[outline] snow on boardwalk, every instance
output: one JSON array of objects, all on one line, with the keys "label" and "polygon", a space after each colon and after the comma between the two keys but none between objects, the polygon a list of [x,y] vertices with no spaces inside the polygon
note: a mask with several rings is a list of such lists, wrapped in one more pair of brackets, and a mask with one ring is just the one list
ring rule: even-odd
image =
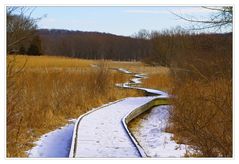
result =
[{"label": "snow on boardwalk", "polygon": [[71,151],[70,157],[129,157],[140,157],[138,150],[133,143],[127,133],[121,121],[123,117],[127,115],[128,113],[145,104],[151,101],[157,97],[153,97],[134,97],[126,98],[116,102],[104,107],[98,109],[84,116],[78,120],[78,124],[74,140]]}]

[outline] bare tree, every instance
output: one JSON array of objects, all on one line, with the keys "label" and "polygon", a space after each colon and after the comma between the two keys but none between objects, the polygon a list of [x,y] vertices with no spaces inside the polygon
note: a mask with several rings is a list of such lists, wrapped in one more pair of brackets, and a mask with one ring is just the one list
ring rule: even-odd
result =
[{"label": "bare tree", "polygon": [[24,41],[28,40],[32,38],[36,32],[37,25],[36,24],[37,20],[41,18],[35,19],[31,18],[31,15],[34,9],[35,8],[21,7],[7,7],[7,50],[8,52],[12,50],[21,44],[25,42]]},{"label": "bare tree", "polygon": [[150,39],[150,32],[149,31],[145,29],[142,29],[140,30],[136,33],[132,35],[133,38],[144,39]]},{"label": "bare tree", "polygon": [[224,29],[229,28],[229,31],[232,31],[233,15],[233,7],[231,6],[224,6],[220,7],[201,7],[208,10],[215,11],[209,18],[203,20],[203,19],[192,18],[187,16],[183,16],[172,12],[172,14],[176,15],[177,17],[181,19],[189,22],[194,23],[192,29],[195,30],[213,29],[217,31],[220,30]]}]

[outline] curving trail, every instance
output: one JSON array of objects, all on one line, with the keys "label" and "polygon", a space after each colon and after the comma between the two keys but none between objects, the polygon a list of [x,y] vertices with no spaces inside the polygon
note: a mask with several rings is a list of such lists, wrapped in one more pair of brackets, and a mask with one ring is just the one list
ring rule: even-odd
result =
[{"label": "curving trail", "polygon": [[123,84],[116,84],[116,86],[126,88],[141,90],[147,93],[147,95],[153,95],[155,96],[135,97],[131,97],[119,100],[105,105],[95,109],[89,112],[78,118],[75,126],[70,153],[70,157],[88,157],[86,158],[95,157],[105,158],[108,157],[124,157],[128,158],[137,157],[146,157],[144,151],[130,132],[127,127],[127,123],[138,115],[154,106],[158,104],[165,104],[167,101],[161,101],[169,98],[168,94],[164,92],[157,90],[139,87],[137,85],[141,83],[141,79],[146,77],[144,74],[136,74],[124,69],[120,68],[116,70],[129,74],[132,74],[134,77],[131,81]]}]

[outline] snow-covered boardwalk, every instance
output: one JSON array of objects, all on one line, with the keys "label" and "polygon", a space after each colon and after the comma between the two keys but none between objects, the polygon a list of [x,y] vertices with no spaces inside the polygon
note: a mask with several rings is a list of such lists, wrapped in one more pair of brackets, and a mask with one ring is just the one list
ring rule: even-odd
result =
[{"label": "snow-covered boardwalk", "polygon": [[[166,98],[169,96],[167,94],[161,91],[131,86],[132,84],[136,85],[141,83],[140,79],[145,77],[142,75],[138,75],[136,74],[130,83],[117,84],[118,87],[129,88],[141,90],[159,96],[137,97],[131,97],[127,98],[105,105],[94,110],[80,117],[76,123],[73,138],[70,155],[70,157],[84,157],[88,158],[95,157],[103,158],[110,157],[123,157],[127,158],[140,157],[142,156],[142,150],[139,149],[139,146],[129,132],[126,125],[125,120],[128,114],[138,109],[144,105],[151,102],[155,99],[162,98]],[[117,70],[129,74],[132,72],[121,68]]]},{"label": "snow-covered boardwalk", "polygon": [[75,144],[73,141],[72,149],[69,157],[140,157],[140,153],[132,141],[122,123],[122,118],[137,108],[155,99],[155,97],[131,97],[129,98],[123,99],[96,110],[80,118],[77,123],[76,129]]}]

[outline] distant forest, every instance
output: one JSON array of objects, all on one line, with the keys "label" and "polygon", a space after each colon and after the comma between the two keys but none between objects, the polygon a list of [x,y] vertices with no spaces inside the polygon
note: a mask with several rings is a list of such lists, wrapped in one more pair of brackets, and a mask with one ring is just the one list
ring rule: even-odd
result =
[{"label": "distant forest", "polygon": [[52,55],[57,55],[88,59],[102,59],[125,60],[140,60],[145,57],[149,53],[150,47],[150,41],[145,39],[120,36],[115,35],[106,33],[92,32],[73,31],[63,30],[55,30],[41,29],[37,31],[41,41],[41,49],[43,54]]}]

